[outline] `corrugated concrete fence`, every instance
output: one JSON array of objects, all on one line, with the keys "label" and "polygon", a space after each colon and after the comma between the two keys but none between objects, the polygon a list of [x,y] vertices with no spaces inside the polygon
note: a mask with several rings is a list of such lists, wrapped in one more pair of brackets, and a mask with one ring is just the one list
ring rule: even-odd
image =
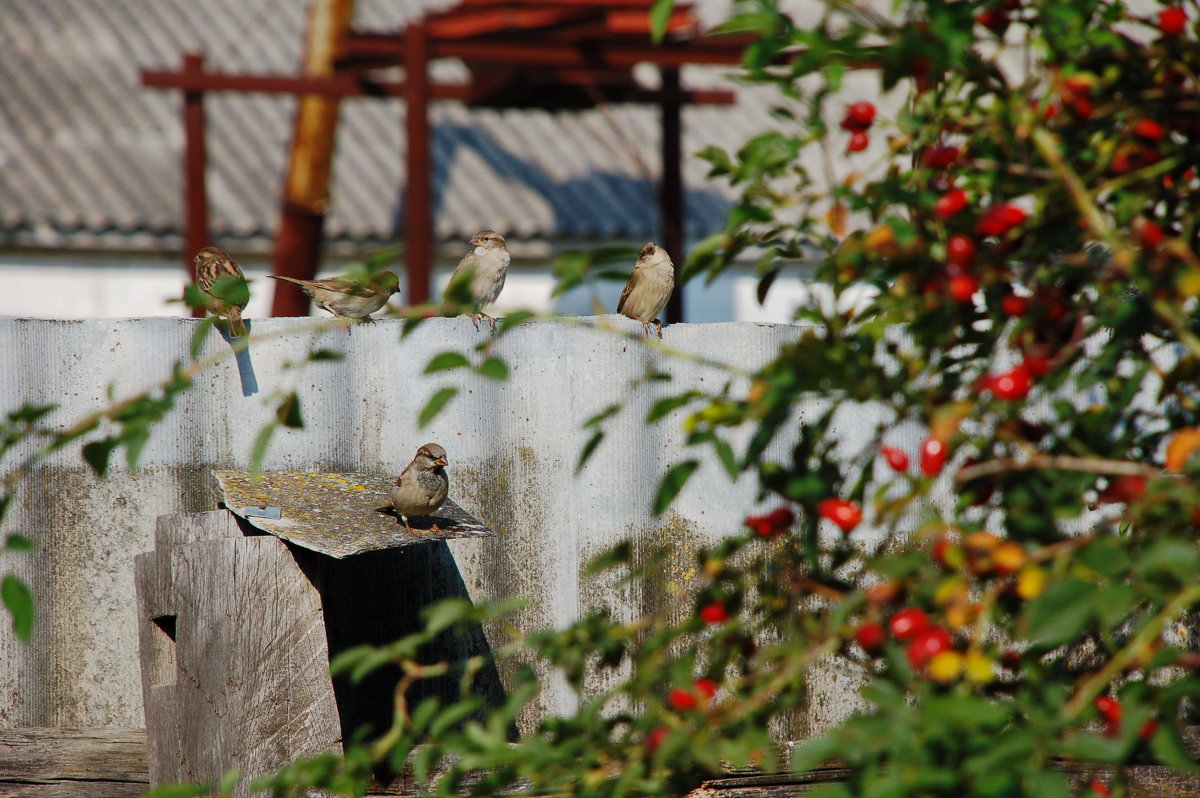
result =
[{"label": "corrugated concrete fence", "polygon": [[[685,455],[679,414],[651,427],[643,422],[654,399],[693,386],[717,390],[730,378],[719,369],[646,349],[633,340],[591,326],[599,319],[530,323],[499,340],[494,350],[511,365],[511,379],[499,384],[462,371],[422,375],[431,356],[448,349],[466,350],[489,337],[465,319],[432,319],[402,341],[399,321],[313,332],[313,319],[258,319],[249,358],[227,359],[206,371],[152,435],[138,472],[129,474],[120,458],[106,479],[95,478],[75,449],[57,454],[27,481],[4,531],[25,533],[37,541],[35,553],[0,557],[0,570],[17,572],[34,588],[39,610],[33,644],[24,646],[0,623],[0,727],[143,726],[132,571],[134,555],[152,549],[155,518],[161,514],[215,509],[218,497],[211,469],[247,469],[254,436],[274,411],[267,400],[278,392],[300,391],[306,428],[278,431],[264,466],[269,470],[400,472],[420,444],[436,440],[449,451],[452,498],[501,533],[494,539],[452,541],[448,549],[472,599],[524,596],[533,604],[517,621],[525,629],[566,622],[605,597],[581,586],[581,567],[592,555],[627,537],[647,546],[669,541],[677,545],[669,576],[685,588],[695,583],[694,550],[735,530],[753,503],[757,486],[748,476],[733,486],[709,455],[669,513],[655,518],[649,510],[661,473]],[[197,321],[165,318],[75,321],[0,319],[0,412],[29,401],[58,403],[54,422],[68,424],[107,401],[155,384],[186,354]],[[754,368],[799,334],[791,325],[731,324],[674,325],[665,330],[665,345],[714,360]],[[852,689],[832,671],[814,690],[811,724],[820,726],[848,710]],[[581,475],[573,471],[588,435],[581,422],[612,403],[624,401],[628,408],[608,424],[609,434]],[[462,393],[425,431],[416,427],[417,414],[434,390],[451,383]],[[343,350],[345,359],[296,367],[312,345]],[[541,707],[549,711],[570,709],[570,695],[550,681]],[[627,613],[636,615],[653,598],[621,595]],[[667,372],[673,381],[632,384],[651,370]],[[205,354],[229,348],[213,330]],[[608,316],[625,333],[641,326]]]}]

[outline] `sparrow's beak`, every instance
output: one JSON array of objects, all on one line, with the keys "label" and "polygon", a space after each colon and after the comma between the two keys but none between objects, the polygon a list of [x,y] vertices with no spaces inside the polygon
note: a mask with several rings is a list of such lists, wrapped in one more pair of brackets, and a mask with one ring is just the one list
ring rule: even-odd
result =
[{"label": "sparrow's beak", "polygon": [[437,466],[444,466],[448,465],[448,461],[443,458],[436,458],[433,463]]},{"label": "sparrow's beak", "polygon": [[477,237],[473,237],[470,241],[471,246],[478,246],[482,245],[483,241]]}]

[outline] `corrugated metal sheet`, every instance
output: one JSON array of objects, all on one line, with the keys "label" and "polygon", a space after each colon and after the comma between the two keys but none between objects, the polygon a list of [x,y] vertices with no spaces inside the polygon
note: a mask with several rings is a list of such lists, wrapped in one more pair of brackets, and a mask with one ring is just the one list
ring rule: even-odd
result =
[{"label": "corrugated metal sheet", "polygon": [[[62,246],[77,241],[126,247],[177,246],[180,229],[182,135],[178,93],[139,87],[141,68],[177,68],[183,49],[204,51],[210,67],[225,71],[293,72],[299,62],[306,3],[271,0],[141,0],[124,4],[83,0],[0,0],[0,119],[0,242]],[[645,106],[621,106],[572,114],[468,109],[454,102],[434,105],[436,235],[461,242],[482,227],[494,227],[517,239],[644,239],[656,235],[657,111]],[[210,199],[214,235],[225,244],[262,242],[274,229],[285,153],[291,137],[291,97],[217,94],[209,101]],[[402,217],[402,103],[355,99],[345,103],[335,167],[334,196],[327,231],[331,243],[393,241]],[[731,108],[692,108],[685,111],[685,153],[713,144],[734,147],[770,125],[771,92],[741,86],[739,106]],[[690,233],[699,236],[722,225],[731,192],[705,179],[707,165],[692,156],[685,163]],[[450,5],[449,0],[359,0],[355,23],[369,29],[395,29],[427,9]],[[434,76],[451,81],[465,73],[460,62],[435,63]],[[709,0],[701,4],[704,18],[718,20],[729,3]],[[684,80],[713,86],[715,74],[689,69]]]},{"label": "corrugated metal sheet", "polygon": [[[753,505],[757,487],[750,478],[731,486],[719,465],[706,459],[671,511],[657,519],[649,512],[660,474],[685,455],[679,414],[653,427],[642,424],[649,406],[661,395],[693,387],[719,391],[729,378],[723,371],[651,351],[629,340],[580,323],[532,323],[503,338],[495,349],[512,367],[509,382],[497,383],[460,372],[422,374],[429,357],[448,348],[467,349],[487,338],[466,319],[432,319],[402,341],[399,322],[387,321],[343,331],[312,332],[312,319],[253,320],[252,380],[230,359],[202,374],[146,445],[141,471],[130,475],[118,462],[107,480],[95,479],[76,451],[58,453],[27,482],[5,529],[31,535],[39,544],[33,555],[0,555],[0,571],[15,569],[34,587],[40,609],[33,646],[23,647],[0,625],[0,724],[8,726],[141,726],[132,572],[133,555],[151,549],[155,518],[161,514],[215,509],[218,495],[212,469],[246,469],[254,435],[273,414],[267,398],[299,389],[306,429],[278,431],[264,466],[269,470],[398,473],[419,445],[436,440],[449,451],[452,500],[499,533],[496,538],[448,541],[455,573],[472,599],[527,596],[533,603],[517,620],[524,629],[565,622],[605,599],[632,618],[665,599],[582,584],[581,566],[588,558],[622,539],[632,538],[639,550],[669,542],[677,548],[666,576],[685,591],[696,584],[695,550],[732,532]],[[55,421],[64,424],[99,406],[110,392],[120,397],[161,380],[185,353],[196,321],[164,318],[73,322],[1,318],[0,347],[7,354],[0,375],[0,410],[28,401],[59,403]],[[666,346],[747,368],[764,361],[798,333],[791,325],[731,324],[671,325],[663,331]],[[611,421],[607,438],[581,474],[573,470],[587,433],[580,424],[615,401],[628,407]],[[414,420],[428,397],[442,385],[457,385],[463,393],[426,430],[418,430]],[[845,711],[850,692],[844,679],[830,685],[814,723]],[[344,350],[345,360],[294,368],[312,344]],[[541,708],[557,711],[571,706],[567,692],[550,679]],[[674,382],[633,384],[652,370],[669,373]],[[206,346],[210,353],[227,347],[214,331]],[[619,317],[608,317],[628,332],[641,326]],[[244,396],[244,385],[256,385],[259,392]]]}]

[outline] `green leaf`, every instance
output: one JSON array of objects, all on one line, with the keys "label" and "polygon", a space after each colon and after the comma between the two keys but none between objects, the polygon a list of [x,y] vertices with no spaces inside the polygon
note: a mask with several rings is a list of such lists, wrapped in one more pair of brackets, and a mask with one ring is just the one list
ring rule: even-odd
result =
[{"label": "green leaf", "polygon": [[675,5],[674,0],[655,0],[650,11],[651,33],[653,42],[658,45],[663,39]]},{"label": "green leaf", "polygon": [[504,381],[508,378],[509,372],[509,368],[504,360],[495,356],[487,358],[478,368],[478,371],[481,376],[496,381]]},{"label": "green leaf", "polygon": [[661,481],[652,509],[653,515],[659,515],[667,509],[699,465],[696,460],[688,460],[677,464],[670,468]]},{"label": "green leaf", "polygon": [[531,311],[523,310],[518,310],[507,314],[499,321],[496,332],[498,336],[506,333],[510,330],[531,319],[536,318],[537,314]]},{"label": "green leaf", "polygon": [[1188,748],[1180,738],[1176,729],[1166,724],[1161,724],[1150,740],[1150,748],[1157,760],[1168,767],[1181,771],[1194,772],[1198,766],[1189,753]]},{"label": "green leaf", "polygon": [[730,479],[736,480],[740,474],[737,459],[731,447],[726,441],[715,435],[713,435],[711,443],[721,463]]},{"label": "green leaf", "polygon": [[212,316],[206,316],[197,326],[191,337],[189,348],[190,356],[192,360],[198,359],[202,351],[207,336],[212,328],[218,321],[218,317]]},{"label": "green leaf", "polygon": [[325,348],[312,350],[309,354],[308,359],[313,362],[328,361],[338,361],[344,359],[344,355],[341,351]]},{"label": "green leaf", "polygon": [[466,356],[458,352],[448,351],[439,354],[432,358],[425,368],[423,373],[427,374],[470,366],[470,361]]},{"label": "green leaf", "polygon": [[278,426],[277,422],[272,421],[266,424],[257,435],[252,447],[250,458],[250,472],[255,476],[261,475],[263,462],[272,437]]},{"label": "green leaf", "polygon": [[1097,591],[1094,586],[1076,578],[1051,586],[1028,605],[1023,619],[1027,626],[1026,636],[1032,641],[1052,648],[1076,638],[1084,629],[1092,614],[1092,603]]},{"label": "green leaf", "polygon": [[0,595],[13,620],[13,629],[18,638],[27,643],[31,641],[34,618],[34,602],[32,593],[26,584],[13,574],[6,574],[0,585]]},{"label": "green leaf", "polygon": [[13,533],[8,535],[5,540],[4,550],[17,552],[18,551],[28,551],[34,549],[34,544],[32,540],[20,534]]},{"label": "green leaf", "polygon": [[628,541],[624,541],[595,556],[586,564],[583,573],[584,577],[590,577],[610,569],[628,564],[632,561],[632,544]]},{"label": "green leaf", "polygon": [[210,292],[213,296],[223,300],[231,305],[243,307],[249,302],[249,290],[247,282],[244,278],[234,275],[226,275],[215,280],[211,287]]},{"label": "green leaf", "polygon": [[302,429],[304,424],[300,408],[300,401],[298,395],[294,392],[284,398],[280,403],[276,410],[276,419],[278,423],[285,427],[297,429]]},{"label": "green leaf", "polygon": [[219,782],[219,794],[224,795],[231,794],[242,778],[242,772],[238,769],[234,768],[226,771],[222,776]]},{"label": "green leaf", "polygon": [[605,436],[604,430],[597,429],[583,446],[578,459],[575,469],[577,475],[581,472],[589,459],[590,459]]},{"label": "green leaf", "polygon": [[438,415],[446,405],[458,392],[458,388],[452,387],[444,387],[436,392],[428,401],[419,413],[418,420],[418,426],[423,429],[426,426]]},{"label": "green leaf", "polygon": [[113,438],[106,438],[101,440],[88,443],[83,446],[81,452],[83,458],[93,470],[96,475],[102,477],[106,474],[111,453],[118,445],[118,441]]},{"label": "green leaf", "polygon": [[183,784],[167,784],[158,786],[145,793],[144,798],[194,798],[198,796],[204,796],[211,795],[211,791],[207,785],[196,783],[187,783]]},{"label": "green leaf", "polygon": [[652,405],[647,414],[646,421],[647,425],[655,422],[677,409],[685,406],[701,394],[695,391],[689,391],[681,395],[661,398]]}]

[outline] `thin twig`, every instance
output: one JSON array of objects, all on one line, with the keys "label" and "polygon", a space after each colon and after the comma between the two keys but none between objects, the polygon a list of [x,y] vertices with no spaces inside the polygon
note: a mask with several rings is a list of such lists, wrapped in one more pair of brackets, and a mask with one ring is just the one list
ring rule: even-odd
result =
[{"label": "thin twig", "polygon": [[1129,461],[1056,455],[1033,454],[1025,459],[1002,458],[987,461],[961,469],[956,475],[955,480],[959,484],[980,478],[1005,473],[1044,469],[1103,475],[1136,476],[1152,478],[1161,474],[1161,468]]}]

